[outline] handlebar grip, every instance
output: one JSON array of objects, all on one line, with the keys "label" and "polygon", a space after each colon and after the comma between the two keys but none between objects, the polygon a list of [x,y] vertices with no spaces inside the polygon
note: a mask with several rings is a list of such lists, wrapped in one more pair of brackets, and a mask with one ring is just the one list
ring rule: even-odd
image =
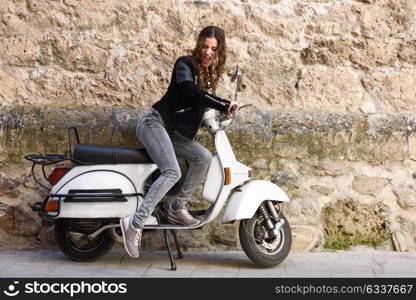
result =
[{"label": "handlebar grip", "polygon": [[233,105],[229,108],[230,113],[231,112],[233,112],[237,110],[238,109],[238,105],[236,104],[235,104]]}]

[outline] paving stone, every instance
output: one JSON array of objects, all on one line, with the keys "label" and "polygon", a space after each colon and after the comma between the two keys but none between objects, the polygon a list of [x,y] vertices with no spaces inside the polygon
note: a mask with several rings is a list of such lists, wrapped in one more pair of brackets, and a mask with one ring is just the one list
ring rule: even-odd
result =
[{"label": "paving stone", "polygon": [[147,269],[151,264],[159,262],[165,260],[167,266],[169,265],[170,267],[170,263],[168,258],[164,259],[159,257],[143,256],[142,255],[138,258],[132,258],[127,255],[123,255],[122,259],[120,261],[119,265],[122,267],[127,267],[131,268],[132,267],[144,269]]},{"label": "paving stone", "polygon": [[42,277],[51,270],[56,267],[51,264],[45,264],[25,263],[16,263],[4,268],[0,270],[0,278],[15,277],[19,278],[24,277],[30,277],[37,278]]},{"label": "paving stone", "polygon": [[302,278],[323,277],[329,277],[330,275],[330,269],[327,267],[323,265],[316,265],[312,266],[308,265],[303,266],[305,267],[285,267],[283,277],[298,277]]},{"label": "paving stone", "polygon": [[152,265],[147,269],[145,271],[140,277],[145,278],[173,278],[177,277],[186,278],[190,276],[190,275],[193,271],[195,267],[194,265],[177,265],[177,269],[176,271],[172,271],[169,265],[168,269],[166,266],[154,265]]},{"label": "paving stone", "polygon": [[271,268],[251,267],[253,268],[241,267],[239,269],[237,275],[238,278],[282,278],[284,273],[284,267],[282,266],[276,266],[278,267]]},{"label": "paving stone", "polygon": [[232,278],[236,278],[237,276],[237,269],[233,271],[217,269],[218,270],[210,270],[198,269],[191,272],[191,274],[187,277],[194,278],[228,278],[228,277]]},{"label": "paving stone", "polygon": [[94,278],[135,278],[139,277],[144,273],[146,269],[136,268],[121,268],[120,265],[116,266],[113,265],[109,266],[105,266],[92,276]]},{"label": "paving stone", "polygon": [[0,263],[10,262],[10,260],[12,260],[21,263],[31,262],[36,255],[37,255],[37,251],[0,251],[1,255],[0,256]]},{"label": "paving stone", "polygon": [[104,266],[88,265],[82,265],[82,263],[80,263],[80,264],[76,266],[72,265],[61,265],[57,266],[45,274],[44,275],[43,277],[50,278],[81,278],[79,277],[86,278],[90,278],[95,276],[95,274],[99,272],[103,267]]},{"label": "paving stone", "polygon": [[10,262],[6,262],[0,263],[0,272],[4,269],[5,269],[9,267],[14,264],[16,264],[12,261],[8,261]]},{"label": "paving stone", "polygon": [[372,278],[376,277],[376,275],[371,268],[367,267],[345,267],[341,268],[334,267],[330,268],[330,272],[329,277],[337,278],[344,277],[353,278],[357,277],[368,278]]},{"label": "paving stone", "polygon": [[410,264],[410,265],[385,265],[378,267],[374,267],[373,269],[374,274],[375,272],[376,277],[387,277],[391,278],[404,277],[416,277],[416,267]]},{"label": "paving stone", "polygon": [[239,266],[237,265],[232,266],[228,265],[220,266],[222,265],[196,265],[194,269],[189,276],[193,278],[198,277],[237,277],[238,269],[239,271]]}]

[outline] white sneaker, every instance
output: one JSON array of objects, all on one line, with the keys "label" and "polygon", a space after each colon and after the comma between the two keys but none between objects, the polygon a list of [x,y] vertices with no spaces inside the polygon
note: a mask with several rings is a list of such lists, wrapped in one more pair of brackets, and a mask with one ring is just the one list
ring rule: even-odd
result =
[{"label": "white sneaker", "polygon": [[142,230],[140,229],[134,229],[131,224],[131,217],[120,218],[120,223],[121,229],[123,236],[124,245],[127,252],[130,256],[134,258],[138,258],[139,256],[139,250],[141,242]]},{"label": "white sneaker", "polygon": [[195,218],[189,213],[187,209],[180,209],[175,211],[170,206],[168,213],[168,221],[172,224],[177,224],[187,226],[194,226],[200,223],[202,221],[200,220]]},{"label": "white sneaker", "polygon": [[158,223],[157,218],[151,215],[146,219],[146,220],[144,224],[145,225],[158,225]]}]

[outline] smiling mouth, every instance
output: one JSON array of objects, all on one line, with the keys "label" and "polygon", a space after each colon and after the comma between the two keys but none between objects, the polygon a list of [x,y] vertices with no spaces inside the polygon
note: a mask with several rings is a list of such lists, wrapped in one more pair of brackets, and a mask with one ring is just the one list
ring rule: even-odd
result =
[{"label": "smiling mouth", "polygon": [[203,56],[202,59],[204,64],[207,64],[211,62],[212,58],[211,57]]}]

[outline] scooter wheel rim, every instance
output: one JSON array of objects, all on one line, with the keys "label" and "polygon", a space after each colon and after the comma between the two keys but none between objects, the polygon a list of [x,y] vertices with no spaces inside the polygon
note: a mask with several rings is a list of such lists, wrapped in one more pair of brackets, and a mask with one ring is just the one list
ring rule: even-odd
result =
[{"label": "scooter wheel rim", "polygon": [[[255,243],[258,249],[263,253],[267,255],[274,255],[279,252],[280,252],[283,247],[284,243],[284,234],[283,227],[279,232],[279,234],[270,242],[266,241],[263,237],[261,243],[256,241]],[[258,219],[253,228],[253,235],[255,230],[256,226],[261,226],[259,221]]]}]

